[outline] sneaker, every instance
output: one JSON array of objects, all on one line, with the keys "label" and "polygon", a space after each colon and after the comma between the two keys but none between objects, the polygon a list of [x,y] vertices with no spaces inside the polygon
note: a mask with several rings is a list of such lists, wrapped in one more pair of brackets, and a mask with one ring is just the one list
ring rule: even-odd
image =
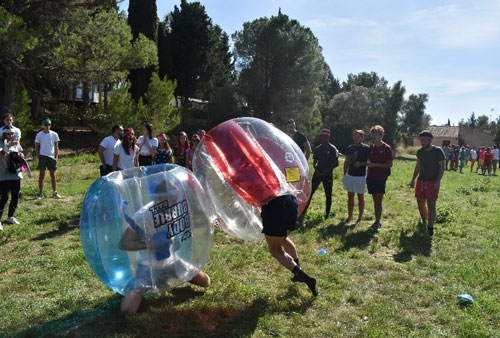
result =
[{"label": "sneaker", "polygon": [[18,225],[21,223],[14,217],[9,217],[6,221],[6,223],[13,225]]},{"label": "sneaker", "polygon": [[376,222],[371,225],[371,229],[376,232],[379,232],[381,227],[381,224],[377,222]]},{"label": "sneaker", "polygon": [[55,191],[54,191],[52,195],[52,198],[59,199],[60,199],[63,197]]},{"label": "sneaker", "polygon": [[40,200],[44,198],[44,194],[43,193],[39,193],[36,197],[37,200]]}]

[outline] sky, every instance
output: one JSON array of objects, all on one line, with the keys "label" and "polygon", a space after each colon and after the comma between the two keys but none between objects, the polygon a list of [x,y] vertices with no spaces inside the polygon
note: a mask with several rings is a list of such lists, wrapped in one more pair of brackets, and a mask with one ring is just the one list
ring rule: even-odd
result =
[{"label": "sky", "polygon": [[[476,115],[486,115],[495,120],[500,118],[500,0],[467,1],[411,0],[375,0],[353,1],[317,0],[200,0],[214,24],[218,25],[229,35],[243,29],[243,22],[249,22],[261,17],[270,17],[277,14],[279,10],[312,30],[323,50],[323,54],[335,77],[343,82],[349,74],[374,71],[392,84],[401,80],[406,89],[407,96],[411,94],[425,93],[429,95],[426,112],[432,116],[432,124],[445,124],[448,120],[456,126],[461,119],[467,119],[473,111]],[[161,20],[181,1],[157,0],[158,15]],[[121,9],[128,10],[128,0],[120,4]]]}]

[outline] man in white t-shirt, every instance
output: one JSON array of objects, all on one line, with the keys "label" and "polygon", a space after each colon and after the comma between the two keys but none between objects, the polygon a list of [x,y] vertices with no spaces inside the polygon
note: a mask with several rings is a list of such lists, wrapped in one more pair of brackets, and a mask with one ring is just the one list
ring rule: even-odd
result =
[{"label": "man in white t-shirt", "polygon": [[492,152],[493,154],[492,164],[493,168],[493,175],[497,176],[496,175],[496,173],[497,165],[499,161],[500,155],[500,151],[496,145],[494,145],[493,148]]},{"label": "man in white t-shirt", "polygon": [[45,118],[42,122],[43,130],[36,135],[35,142],[35,149],[37,157],[39,161],[39,168],[40,172],[39,179],[39,193],[36,198],[40,199],[44,198],[43,190],[45,171],[47,169],[49,170],[53,192],[51,197],[59,199],[63,197],[57,193],[57,185],[55,172],[57,168],[58,154],[59,149],[58,147],[60,139],[57,133],[50,130],[51,126],[51,121],[49,118]]},{"label": "man in white t-shirt", "polygon": [[2,133],[4,128],[6,127],[10,129],[14,132],[14,141],[18,143],[15,144],[19,144],[21,137],[21,130],[13,125],[13,117],[14,116],[9,113],[5,113],[2,118],[4,125],[4,126],[0,128],[0,136]]},{"label": "man in white t-shirt", "polygon": [[477,162],[478,154],[474,145],[470,151],[470,155],[471,167],[470,171],[473,172],[474,164]]},{"label": "man in white t-shirt", "polygon": [[112,135],[105,137],[100,144],[98,148],[98,153],[101,163],[99,168],[101,177],[106,175],[112,172],[113,159],[114,157],[113,151],[115,147],[121,143],[120,139],[123,133],[124,128],[120,125],[114,125],[112,128]]}]

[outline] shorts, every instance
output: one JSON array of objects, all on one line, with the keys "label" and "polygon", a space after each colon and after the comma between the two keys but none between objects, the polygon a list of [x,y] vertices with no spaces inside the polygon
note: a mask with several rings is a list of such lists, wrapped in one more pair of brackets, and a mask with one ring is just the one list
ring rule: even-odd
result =
[{"label": "shorts", "polygon": [[470,160],[472,164],[476,162],[478,160],[474,159],[472,159]]},{"label": "shorts", "polygon": [[465,160],[460,160],[460,166],[463,167],[465,166]]},{"label": "shorts", "polygon": [[484,159],[479,159],[479,166],[483,166],[484,164]]},{"label": "shorts", "polygon": [[492,160],[492,163],[495,168],[499,160]]},{"label": "shorts", "polygon": [[47,169],[52,171],[57,169],[57,160],[51,157],[40,155],[39,158],[39,170],[45,170]]},{"label": "shorts", "polygon": [[433,199],[437,200],[438,199],[439,189],[434,189],[434,185],[436,181],[423,181],[417,180],[417,183],[415,189],[415,197],[418,199]]},{"label": "shorts", "polygon": [[298,213],[298,201],[295,196],[289,195],[285,195],[277,197],[270,201],[262,207],[261,212],[263,227],[263,233],[266,235],[276,237],[286,237],[289,231],[295,230]]},{"label": "shorts", "polygon": [[364,194],[365,192],[366,179],[365,176],[352,176],[348,174],[345,174],[343,178],[343,188],[349,192],[359,194]]},{"label": "shorts", "polygon": [[382,181],[371,180],[367,179],[366,183],[369,194],[385,194],[386,180]]},{"label": "shorts", "polygon": [[140,154],[138,160],[139,162],[139,166],[149,166],[153,164],[153,159],[151,155],[145,156]]}]

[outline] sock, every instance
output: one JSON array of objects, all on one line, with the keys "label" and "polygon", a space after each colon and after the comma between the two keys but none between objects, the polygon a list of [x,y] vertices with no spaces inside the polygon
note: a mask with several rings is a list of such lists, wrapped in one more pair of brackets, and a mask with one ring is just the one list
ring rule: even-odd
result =
[{"label": "sock", "polygon": [[299,266],[300,266],[299,258],[295,258],[297,259],[294,259],[295,263]]},{"label": "sock", "polygon": [[316,283],[316,279],[315,278],[308,275],[302,270],[301,270],[299,266],[297,266],[291,271],[294,273],[294,277],[297,281],[306,283],[306,284],[310,289],[314,296],[317,296],[318,294]]},{"label": "sock", "polygon": [[[291,278],[291,281],[293,282],[297,282],[300,280],[298,280],[296,275],[295,272]],[[301,268],[300,267],[300,265],[299,258],[298,258],[294,259],[294,260],[297,265],[297,267]]]}]

